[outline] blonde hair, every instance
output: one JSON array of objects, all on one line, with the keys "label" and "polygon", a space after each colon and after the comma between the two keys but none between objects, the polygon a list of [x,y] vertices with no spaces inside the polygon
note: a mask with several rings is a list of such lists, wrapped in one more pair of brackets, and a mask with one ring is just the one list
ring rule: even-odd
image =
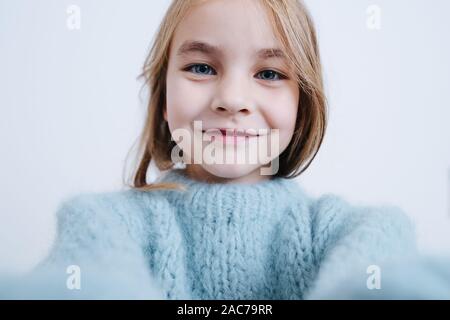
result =
[{"label": "blonde hair", "polygon": [[[327,106],[323,83],[322,71],[316,33],[310,14],[301,0],[260,0],[267,11],[276,36],[280,40],[282,49],[287,56],[300,90],[300,97],[294,134],[288,146],[279,156],[279,169],[275,176],[287,178],[293,178],[299,175],[307,169],[315,157],[322,143],[325,133],[327,121]],[[206,0],[173,0],[156,34],[150,51],[145,61],[141,75],[144,79],[150,95],[148,103],[146,120],[139,142],[138,164],[132,178],[132,187],[139,190],[172,189],[185,189],[178,184],[170,183],[147,183],[147,172],[152,159],[159,170],[169,170],[175,165],[171,160],[171,151],[176,143],[172,141],[168,125],[163,116],[166,98],[166,79],[171,41],[178,25],[191,7]]]}]

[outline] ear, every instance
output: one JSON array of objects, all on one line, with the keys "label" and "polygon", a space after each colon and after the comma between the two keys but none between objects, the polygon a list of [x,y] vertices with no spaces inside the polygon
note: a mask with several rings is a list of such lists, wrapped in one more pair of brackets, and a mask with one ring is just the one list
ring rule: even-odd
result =
[{"label": "ear", "polygon": [[165,121],[167,122],[167,111],[166,107],[164,107],[163,112],[163,116]]}]

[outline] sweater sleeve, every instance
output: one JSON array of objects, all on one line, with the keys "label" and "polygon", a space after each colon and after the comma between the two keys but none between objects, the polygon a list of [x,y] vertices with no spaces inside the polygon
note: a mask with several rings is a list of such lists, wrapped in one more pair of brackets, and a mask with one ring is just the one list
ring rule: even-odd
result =
[{"label": "sweater sleeve", "polygon": [[[143,254],[142,248],[136,235],[130,232],[130,220],[122,215],[115,205],[116,199],[109,194],[85,194],[79,195],[62,202],[57,211],[57,236],[48,256],[31,271],[25,275],[17,276],[2,277],[0,288],[0,298],[7,299],[163,299],[164,295],[159,285],[151,275]],[[122,200],[119,205],[124,205]]]},{"label": "sweater sleeve", "polygon": [[400,208],[393,206],[352,206],[343,199],[331,194],[326,194],[311,204],[312,246],[312,255],[317,272],[306,295],[306,299],[339,299],[341,291],[350,283],[360,290],[371,290],[377,282],[370,283],[372,277],[380,276],[384,266],[395,260],[400,260],[417,254],[415,228],[411,221]]}]

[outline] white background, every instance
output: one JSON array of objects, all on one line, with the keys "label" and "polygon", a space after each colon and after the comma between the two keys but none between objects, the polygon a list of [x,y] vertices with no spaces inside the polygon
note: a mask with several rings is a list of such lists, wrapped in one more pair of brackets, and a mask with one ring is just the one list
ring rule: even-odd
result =
[{"label": "white background", "polygon": [[[127,153],[139,134],[142,126],[145,107],[145,94],[139,94],[143,82],[136,80],[155,31],[169,4],[167,0],[136,0],[132,1],[0,0],[0,144],[1,148],[0,185],[0,271],[24,271],[33,267],[48,251],[55,232],[55,210],[62,199],[80,192],[101,192],[121,189],[124,163]],[[400,206],[417,224],[420,246],[423,251],[437,253],[450,252],[450,63],[449,58],[450,2],[446,0],[383,0],[377,1],[355,0],[308,0],[318,30],[330,108],[330,123],[322,149],[308,171],[297,180],[314,196],[332,191],[356,204],[392,204]],[[74,4],[81,8],[81,30],[69,30],[66,25],[68,6]],[[366,11],[370,5],[378,5],[381,10],[381,30],[372,30],[365,25],[369,17]]]}]

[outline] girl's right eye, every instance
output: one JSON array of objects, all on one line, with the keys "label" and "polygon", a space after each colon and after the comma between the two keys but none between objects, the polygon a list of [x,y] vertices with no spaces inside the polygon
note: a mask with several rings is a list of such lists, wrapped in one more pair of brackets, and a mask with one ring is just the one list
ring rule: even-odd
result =
[{"label": "girl's right eye", "polygon": [[[213,68],[208,65],[204,64],[194,64],[185,68],[184,71],[192,72],[193,73],[203,75],[215,75],[215,72]],[[210,71],[214,72],[212,73],[214,74],[207,73]]]}]

